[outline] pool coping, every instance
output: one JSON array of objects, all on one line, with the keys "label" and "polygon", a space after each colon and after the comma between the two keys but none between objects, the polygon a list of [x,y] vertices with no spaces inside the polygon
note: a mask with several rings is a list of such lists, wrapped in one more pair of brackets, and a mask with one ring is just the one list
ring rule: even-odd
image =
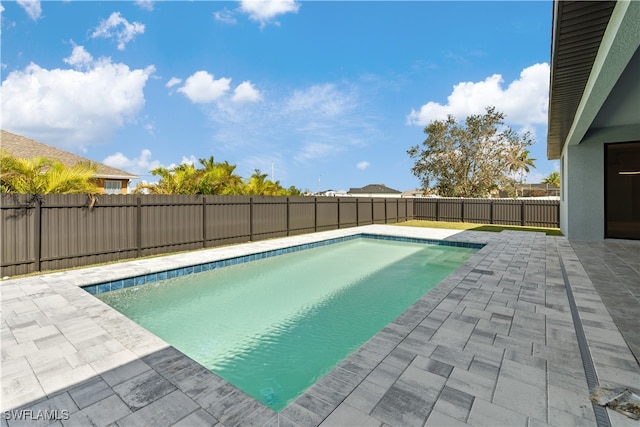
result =
[{"label": "pool coping", "polygon": [[244,255],[230,257],[218,256],[206,262],[143,274],[131,277],[124,277],[94,284],[80,285],[82,289],[93,295],[134,287],[174,278],[181,277],[268,258],[348,241],[361,238],[437,245],[480,249],[485,246],[483,243],[463,242],[411,237],[395,236],[385,234],[365,233],[358,233],[342,237],[335,237],[281,248],[258,251],[249,251]]},{"label": "pool coping", "polygon": [[[3,410],[14,408],[74,408],[70,420],[84,420],[105,425],[115,421],[119,424],[158,425],[199,422],[207,426],[219,422],[225,425],[277,425],[281,422],[298,425],[338,424],[357,415],[359,421],[394,420],[398,414],[386,413],[383,403],[392,400],[396,387],[417,361],[408,357],[410,345],[422,345],[430,358],[419,362],[425,366],[415,372],[433,374],[434,369],[450,366],[447,385],[461,368],[455,346],[433,345],[429,341],[411,344],[411,336],[429,325],[438,335],[444,321],[463,322],[471,319],[472,304],[458,308],[450,302],[463,289],[495,285],[491,276],[496,269],[491,255],[505,253],[503,246],[525,247],[531,236],[567,261],[570,279],[579,277],[578,308],[593,327],[597,321],[610,322],[610,317],[593,308],[597,301],[574,260],[566,239],[545,237],[537,233],[510,232],[494,233],[375,225],[284,238],[168,256],[10,280],[2,282],[3,352]],[[122,279],[134,273],[149,274],[154,269],[180,268],[220,257],[233,257],[290,246],[292,241],[302,244],[362,233],[422,237],[487,244],[464,264],[310,388],[277,414],[210,372],[149,332],[81,289],[81,285]],[[461,423],[481,424],[482,413],[508,412],[491,399],[475,392],[475,400]],[[394,382],[370,412],[361,395],[380,389],[381,380],[373,381],[372,375],[393,377]],[[507,314],[530,309],[524,299],[493,313],[490,320],[506,320]],[[455,420],[439,400],[429,410],[431,423]],[[525,280],[526,272],[517,271],[522,260],[508,261],[503,277],[510,281]],[[136,403],[133,390],[152,386],[155,397]],[[547,316],[563,314],[563,308],[547,303],[538,309]],[[619,351],[622,347],[614,331],[608,325],[606,343]],[[621,374],[610,370],[612,362],[601,355],[604,350],[599,348],[596,357],[606,361],[605,377],[618,378]],[[106,398],[86,400],[86,391],[97,387],[104,391]],[[583,409],[576,409],[574,420],[594,422]],[[621,363],[620,372],[638,374],[626,363]],[[21,378],[20,386],[5,383],[14,377]],[[549,370],[555,361],[550,354],[545,361]],[[525,366],[535,355],[516,361]],[[400,371],[395,376],[384,372],[382,368]],[[535,416],[524,417],[526,422],[540,421]],[[503,389],[494,383],[494,396]],[[547,281],[555,283],[558,279],[547,274]],[[592,346],[598,343],[592,336],[587,336]],[[515,338],[504,347],[516,346]],[[104,410],[108,407],[111,415],[106,416]],[[157,396],[158,387],[164,391]]]}]

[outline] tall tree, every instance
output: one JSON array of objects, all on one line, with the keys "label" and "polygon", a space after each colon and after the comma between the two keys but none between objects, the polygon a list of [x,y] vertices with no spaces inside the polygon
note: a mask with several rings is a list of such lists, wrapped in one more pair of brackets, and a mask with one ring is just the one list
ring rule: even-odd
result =
[{"label": "tall tree", "polygon": [[159,182],[150,184],[146,183],[139,183],[133,190],[134,193],[140,193],[147,192],[151,194],[177,194],[190,195],[199,194],[199,186],[196,168],[190,164],[181,164],[173,168],[158,167],[150,171],[152,175],[160,177]]},{"label": "tall tree", "polygon": [[532,167],[535,168],[535,162],[537,159],[529,157],[530,153],[529,149],[523,149],[522,147],[514,146],[509,157],[509,169],[514,175],[513,183],[515,191],[515,195],[518,196],[517,185],[517,181],[516,177],[520,175],[520,184],[523,185],[524,173],[529,173]]},{"label": "tall tree", "polygon": [[200,194],[223,195],[261,195],[276,196],[301,194],[299,190],[292,186],[288,189],[283,188],[278,181],[274,182],[267,179],[267,175],[256,169],[254,173],[245,183],[239,175],[235,174],[236,166],[228,163],[228,161],[221,163],[215,161],[213,155],[207,159],[199,159],[200,168],[190,164],[182,164],[172,168],[159,167],[151,171],[152,175],[159,177],[159,181],[155,183],[141,183],[136,186],[132,193],[169,194],[178,194],[193,195]]},{"label": "tall tree", "polygon": [[261,173],[260,169],[255,169],[254,173],[251,176],[245,186],[244,193],[248,195],[279,196],[288,195],[288,190],[282,187],[278,181],[274,182],[268,179],[266,173]]},{"label": "tall tree", "polygon": [[439,195],[449,197],[485,197],[490,195],[493,190],[510,187],[512,167],[513,162],[510,158],[510,153],[523,153],[533,142],[529,133],[521,135],[504,124],[504,114],[496,111],[494,107],[487,107],[485,114],[468,116],[463,123],[458,123],[454,117],[449,115],[446,120],[434,120],[423,130],[427,137],[421,145],[417,145],[408,150],[408,155],[416,161],[412,169],[413,174],[421,180],[423,189],[435,188]]},{"label": "tall tree", "polygon": [[552,172],[542,180],[542,183],[552,185],[558,187],[559,187],[561,183],[560,179],[560,173],[557,171],[553,171],[555,172]]},{"label": "tall tree", "polygon": [[87,163],[79,163],[69,168],[60,162],[42,157],[27,159],[14,157],[3,151],[0,155],[0,192],[5,193],[32,194],[96,194],[100,191],[94,179],[97,169],[95,164]]},{"label": "tall tree", "polygon": [[535,161],[538,159],[529,157],[531,151],[524,149],[517,158],[519,165],[519,169],[521,176],[521,184],[523,180],[524,173],[529,173],[531,168],[535,168]]},{"label": "tall tree", "polygon": [[205,168],[201,170],[200,183],[200,194],[231,195],[238,195],[242,193],[243,182],[241,177],[234,173],[236,165],[230,165],[227,160],[223,163],[215,162],[213,155],[206,159],[199,159],[199,163]]}]

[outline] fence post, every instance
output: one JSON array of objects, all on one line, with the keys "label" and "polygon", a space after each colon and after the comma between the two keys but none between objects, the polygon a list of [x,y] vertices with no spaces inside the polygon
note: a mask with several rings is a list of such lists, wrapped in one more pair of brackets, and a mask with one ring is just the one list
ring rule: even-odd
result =
[{"label": "fence post", "polygon": [[207,237],[206,230],[207,226],[206,219],[206,197],[202,197],[202,230],[203,244],[203,248],[207,248]]},{"label": "fence post", "polygon": [[521,226],[525,227],[525,204],[524,200],[521,200]]},{"label": "fence post", "polygon": [[42,203],[40,198],[36,196],[35,201],[35,211],[34,222],[35,220],[34,229],[34,246],[35,270],[40,272],[41,268],[41,255],[42,235],[41,231],[42,217],[41,213],[42,209]]},{"label": "fence post", "polygon": [[464,213],[465,201],[466,200],[462,199],[461,208],[461,222],[465,223],[464,218]]},{"label": "fence post", "polygon": [[141,201],[141,197],[137,197],[137,201],[136,218],[137,216],[136,225],[136,237],[137,253],[137,257],[142,257],[142,222]]},{"label": "fence post", "polygon": [[318,232],[317,231],[318,223],[318,210],[317,197],[314,197],[314,231]]},{"label": "fence post", "polygon": [[359,200],[360,199],[356,198],[356,226],[359,226]]},{"label": "fence post", "polygon": [[250,197],[249,204],[249,216],[250,236],[250,241],[253,241],[253,197]]},{"label": "fence post", "polygon": [[375,198],[371,197],[371,215],[372,217],[371,224],[375,224],[374,207],[374,199]]},{"label": "fence post", "polygon": [[494,213],[493,208],[494,210],[494,204],[493,200],[490,200],[490,224],[493,224]]},{"label": "fence post", "polygon": [[388,220],[387,200],[387,198],[384,198],[384,223],[387,224]]},{"label": "fence post", "polygon": [[436,199],[435,216],[435,221],[438,222],[439,220],[439,208],[440,200],[438,199]]},{"label": "fence post", "polygon": [[286,199],[286,235],[289,236],[290,234],[290,200],[288,196]]},{"label": "fence post", "polygon": [[339,229],[341,228],[340,213],[340,198],[337,198],[337,228]]}]

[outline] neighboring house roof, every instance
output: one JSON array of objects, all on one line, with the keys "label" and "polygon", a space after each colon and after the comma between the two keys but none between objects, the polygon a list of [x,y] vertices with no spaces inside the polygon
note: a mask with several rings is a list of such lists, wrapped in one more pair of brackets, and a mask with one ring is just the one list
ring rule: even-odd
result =
[{"label": "neighboring house roof", "polygon": [[637,83],[637,71],[640,66],[640,56],[637,51],[639,42],[637,17],[640,13],[640,1],[559,1],[554,1],[551,52],[551,75],[548,116],[547,155],[549,159],[559,159],[565,144],[574,145],[580,143],[590,129],[600,129],[624,126],[637,126],[638,99],[640,99],[640,87]]},{"label": "neighboring house roof", "polygon": [[383,184],[371,184],[361,188],[352,188],[347,192],[350,194],[368,194],[381,193],[379,194],[386,193],[401,193],[400,191],[387,187]]},{"label": "neighboring house roof", "polygon": [[44,157],[50,159],[59,161],[66,166],[71,167],[79,163],[86,162],[90,162],[97,166],[96,178],[111,179],[136,179],[139,177],[129,173],[83,157],[51,146],[36,141],[25,137],[14,134],[4,130],[0,130],[1,134],[0,141],[0,149],[5,150],[12,156],[18,158],[27,158]]}]

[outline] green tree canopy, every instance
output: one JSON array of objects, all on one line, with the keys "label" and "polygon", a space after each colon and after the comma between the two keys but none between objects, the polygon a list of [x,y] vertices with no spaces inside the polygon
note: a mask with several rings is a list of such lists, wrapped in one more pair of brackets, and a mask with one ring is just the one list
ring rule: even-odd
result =
[{"label": "green tree canopy", "polygon": [[557,171],[553,171],[555,172],[552,172],[542,180],[542,183],[552,185],[559,187],[561,182],[560,179],[560,173]]},{"label": "green tree canopy", "polygon": [[245,182],[240,175],[235,174],[236,165],[230,164],[226,161],[221,163],[215,161],[213,155],[207,159],[199,159],[200,168],[190,164],[182,164],[172,168],[159,167],[151,171],[151,174],[160,178],[157,183],[139,183],[132,192],[137,193],[147,192],[151,194],[177,194],[194,195],[199,194],[222,195],[299,195],[300,191],[293,186],[288,189],[282,187],[278,181],[274,182],[267,179],[267,175],[256,169],[253,175]]},{"label": "green tree canopy", "polygon": [[411,172],[421,180],[423,189],[435,188],[439,195],[447,197],[488,197],[495,189],[513,189],[513,179],[510,174],[533,167],[533,159],[528,158],[528,147],[533,143],[530,133],[520,134],[504,124],[504,113],[495,111],[495,107],[487,107],[485,114],[468,116],[463,123],[459,123],[452,115],[448,116],[446,120],[435,120],[429,123],[423,131],[428,136],[421,145],[417,145],[408,150],[408,154],[415,162]]},{"label": "green tree canopy", "polygon": [[150,171],[152,175],[160,177],[158,183],[140,183],[134,188],[133,193],[168,194],[179,194],[190,195],[199,194],[198,189],[196,173],[196,169],[193,165],[187,164],[181,164],[173,168],[158,167]]},{"label": "green tree canopy", "polygon": [[520,184],[523,184],[524,178],[524,173],[529,173],[531,167],[535,168],[535,162],[537,159],[529,157],[530,151],[521,147],[514,146],[509,156],[509,169],[511,173],[515,175],[513,181],[514,195],[518,197],[517,184],[517,175],[520,175]]},{"label": "green tree canopy", "polygon": [[13,157],[3,150],[0,154],[0,192],[4,193],[23,194],[96,194],[100,191],[95,181],[96,165],[89,163],[80,163],[69,168],[60,162],[42,157],[29,159]]}]

